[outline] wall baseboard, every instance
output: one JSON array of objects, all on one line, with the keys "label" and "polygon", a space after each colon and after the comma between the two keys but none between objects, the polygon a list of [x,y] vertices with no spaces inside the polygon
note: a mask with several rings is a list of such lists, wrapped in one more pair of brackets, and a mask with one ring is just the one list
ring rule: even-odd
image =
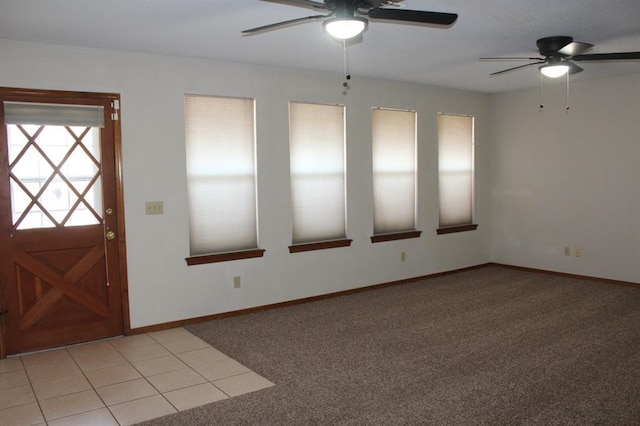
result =
[{"label": "wall baseboard", "polygon": [[486,265],[492,265],[512,269],[524,271],[533,272],[564,277],[569,278],[585,280],[614,285],[631,287],[640,288],[640,283],[625,281],[602,278],[582,275],[554,271],[532,268],[513,265],[492,262]]},{"label": "wall baseboard", "polygon": [[496,266],[524,271],[540,273],[565,277],[592,281],[607,284],[640,288],[640,283],[630,282],[601,278],[545,270],[512,265],[490,262],[469,267],[431,274],[395,281],[367,286],[298,299],[244,309],[222,313],[164,323],[131,329],[129,334],[137,334],[163,330],[208,321],[244,315],[267,310],[302,304],[325,299],[337,297],[394,286],[411,283],[424,280],[471,270],[483,268],[489,266]]},{"label": "wall baseboard", "polygon": [[239,316],[267,310],[302,304],[325,299],[337,297],[399,285],[411,283],[418,281],[480,268],[493,265],[491,262],[478,265],[442,272],[431,274],[400,280],[372,285],[314,296],[249,308],[204,316],[180,320],[136,328],[132,328],[128,334],[138,334],[169,329],[207,321]]}]

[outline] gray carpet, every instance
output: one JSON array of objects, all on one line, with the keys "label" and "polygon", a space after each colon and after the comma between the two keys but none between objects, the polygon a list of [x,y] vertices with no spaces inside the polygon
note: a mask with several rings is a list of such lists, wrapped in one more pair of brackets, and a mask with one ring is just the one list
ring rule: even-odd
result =
[{"label": "gray carpet", "polygon": [[145,425],[338,425],[497,424],[640,424],[640,289],[491,266],[417,282],[188,326],[191,332],[274,383],[274,387],[146,422]]}]

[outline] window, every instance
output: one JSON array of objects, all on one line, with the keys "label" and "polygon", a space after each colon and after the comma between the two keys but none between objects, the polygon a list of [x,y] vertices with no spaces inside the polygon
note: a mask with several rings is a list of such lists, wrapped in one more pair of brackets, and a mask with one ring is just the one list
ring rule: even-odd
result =
[{"label": "window", "polygon": [[190,256],[187,260],[188,265],[262,256],[264,250],[257,250],[257,222],[254,99],[186,95],[185,100],[185,123],[190,243]]},{"label": "window", "polygon": [[289,252],[293,252],[349,245],[351,240],[346,240],[345,167],[345,106],[290,102],[290,160],[293,244]]},{"label": "window", "polygon": [[438,234],[471,230],[477,229],[477,225],[473,224],[474,184],[474,118],[470,116],[439,113],[438,117],[439,179],[439,189],[440,209]]},{"label": "window", "polygon": [[14,230],[27,229],[78,226],[102,223],[102,180],[100,158],[100,128],[104,127],[104,108],[100,106],[61,104],[48,104],[25,102],[4,102],[5,122],[7,126],[12,214]]},{"label": "window", "polygon": [[409,111],[374,108],[372,115],[373,185],[374,215],[374,235],[371,242],[386,241],[396,239],[416,237],[420,236],[420,231],[416,231],[416,170],[417,112]]}]

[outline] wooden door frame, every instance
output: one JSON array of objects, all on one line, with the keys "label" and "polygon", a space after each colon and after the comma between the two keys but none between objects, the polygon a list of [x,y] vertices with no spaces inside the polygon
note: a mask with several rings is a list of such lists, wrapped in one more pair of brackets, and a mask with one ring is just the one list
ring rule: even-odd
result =
[{"label": "wooden door frame", "polygon": [[[83,100],[92,99],[109,100],[118,104],[116,111],[118,118],[113,121],[114,163],[115,167],[116,217],[118,228],[118,264],[121,298],[123,331],[125,335],[131,334],[126,255],[126,239],[124,205],[124,189],[122,171],[121,110],[119,110],[120,94],[70,91],[60,91],[39,89],[0,87],[0,97],[10,96],[14,99],[19,100],[45,102],[50,101],[54,102],[63,99],[70,102],[76,99],[80,104]],[[5,340],[4,327],[0,328],[0,358],[6,358],[7,353]],[[0,285],[0,310],[4,310],[5,304]],[[0,191],[8,191],[10,188],[0,188]],[[0,158],[0,161],[8,161],[8,158]]]}]

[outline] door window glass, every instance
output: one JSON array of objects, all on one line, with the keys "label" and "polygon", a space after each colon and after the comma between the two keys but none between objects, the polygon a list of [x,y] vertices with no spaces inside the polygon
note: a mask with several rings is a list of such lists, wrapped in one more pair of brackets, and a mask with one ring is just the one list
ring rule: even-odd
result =
[{"label": "door window glass", "polygon": [[[76,111],[89,111],[98,116],[103,108],[47,105],[48,116],[42,115],[42,104],[33,104],[33,110],[40,113],[29,115],[29,104],[5,102],[8,143],[13,229],[24,229],[89,225],[102,223],[102,207],[100,153],[100,132],[99,123],[94,120],[83,120]],[[65,124],[65,115],[70,118]]]}]

